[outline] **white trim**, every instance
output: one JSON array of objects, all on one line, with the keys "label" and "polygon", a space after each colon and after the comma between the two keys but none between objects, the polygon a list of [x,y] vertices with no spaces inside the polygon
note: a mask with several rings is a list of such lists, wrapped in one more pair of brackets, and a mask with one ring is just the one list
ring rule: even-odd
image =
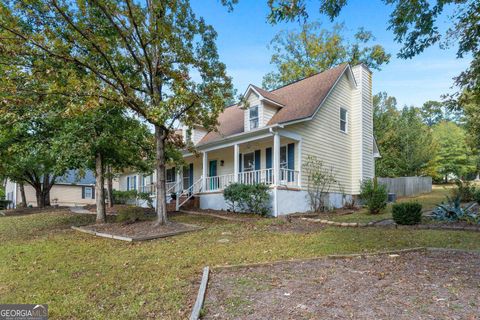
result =
[{"label": "white trim", "polygon": [[[339,110],[339,126],[340,132],[347,134],[349,130],[348,129],[349,120],[348,122],[349,113],[348,110],[346,108],[340,107]],[[345,120],[342,119],[342,111],[346,112],[345,113]],[[342,123],[345,122],[345,130],[342,130]]]},{"label": "white trim", "polygon": [[239,170],[239,144],[235,144],[234,147],[234,182],[238,182]]},{"label": "white trim", "polygon": [[300,140],[297,142],[298,148],[297,146],[298,158],[298,162],[299,166],[298,171],[298,187],[301,188],[302,186],[302,170],[303,172],[302,163],[302,140]]},{"label": "white trim", "polygon": [[270,103],[280,107],[284,107],[284,105],[282,104],[265,97],[252,86],[252,84],[249,84],[249,85],[243,96],[244,97],[246,98],[247,97],[250,90],[257,94],[259,96],[259,100],[262,101],[266,101]]}]

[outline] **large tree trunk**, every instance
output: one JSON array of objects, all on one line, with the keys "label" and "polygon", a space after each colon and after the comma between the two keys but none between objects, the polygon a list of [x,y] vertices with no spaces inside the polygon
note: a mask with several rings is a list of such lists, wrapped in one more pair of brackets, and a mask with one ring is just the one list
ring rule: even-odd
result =
[{"label": "large tree trunk", "polygon": [[40,185],[36,186],[34,186],[35,190],[37,206],[39,208],[44,208],[45,206],[45,199],[44,195],[42,191],[42,186]]},{"label": "large tree trunk", "polygon": [[51,185],[53,184],[53,180],[51,183],[50,178],[51,177],[47,174],[45,174],[43,178],[42,190],[41,191],[43,199],[44,205],[45,206],[49,206],[51,205],[50,200],[50,195]]},{"label": "large tree trunk", "polygon": [[156,205],[157,221],[157,225],[162,225],[167,222],[166,207],[166,200],[165,169],[165,153],[164,155],[166,133],[164,129],[156,125],[155,128],[156,150]]},{"label": "large tree trunk", "polygon": [[96,221],[98,223],[105,223],[106,221],[105,195],[104,188],[104,176],[103,157],[101,153],[97,153],[95,159],[95,163],[96,185],[95,189],[96,207],[96,214],[97,212]]},{"label": "large tree trunk", "polygon": [[107,189],[108,205],[110,208],[113,207],[113,178],[112,171],[110,166],[108,166],[107,173]]},{"label": "large tree trunk", "polygon": [[24,184],[23,182],[19,183],[19,184],[21,199],[20,207],[23,208],[25,208],[27,205],[25,190]]}]

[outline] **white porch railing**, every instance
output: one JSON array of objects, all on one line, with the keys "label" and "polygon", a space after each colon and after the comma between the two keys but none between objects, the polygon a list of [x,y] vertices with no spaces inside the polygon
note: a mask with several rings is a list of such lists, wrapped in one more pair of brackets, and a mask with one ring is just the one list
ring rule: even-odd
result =
[{"label": "white porch railing", "polygon": [[273,184],[273,169],[269,168],[271,169],[264,169],[249,171],[240,172],[238,182],[241,183],[250,185],[253,184],[266,184],[268,185]]},{"label": "white porch railing", "polygon": [[[154,183],[153,183],[143,186],[140,187],[140,192],[145,193],[147,193],[151,195],[155,195],[156,191],[156,184]],[[175,186],[179,183],[175,182],[166,182],[166,193],[167,195],[175,191]]]},{"label": "white porch railing", "polygon": [[288,169],[284,168],[280,169],[280,180],[279,184],[281,185],[285,185],[295,187],[299,187],[299,171]]},{"label": "white porch railing", "polygon": [[[240,172],[238,175],[238,183],[249,184],[247,185],[258,184],[263,184],[272,185],[274,181],[273,169],[264,169]],[[221,191],[234,182],[234,174],[228,174],[224,175],[216,176],[206,178],[205,189],[206,192]],[[279,176],[279,185],[283,185],[291,187],[299,187],[299,171],[288,169],[280,169]]]},{"label": "white porch railing", "polygon": [[206,182],[205,187],[206,185],[206,191],[216,191],[225,189],[226,187],[234,182],[234,174],[227,174],[225,175],[216,176],[210,177],[206,177]]}]

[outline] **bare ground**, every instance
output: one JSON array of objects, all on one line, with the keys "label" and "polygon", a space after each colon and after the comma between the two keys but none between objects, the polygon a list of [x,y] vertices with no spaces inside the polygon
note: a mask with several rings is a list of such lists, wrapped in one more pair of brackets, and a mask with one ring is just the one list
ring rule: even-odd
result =
[{"label": "bare ground", "polygon": [[84,226],[82,228],[97,232],[120,236],[135,238],[151,237],[156,236],[169,235],[175,233],[179,233],[196,230],[200,227],[187,224],[173,222],[169,222],[164,225],[156,226],[154,221],[142,221],[128,224],[120,223],[111,223],[99,224]]},{"label": "bare ground", "polygon": [[480,319],[480,253],[471,253],[452,251],[428,251],[403,253],[396,255],[381,255],[340,259],[320,259],[301,262],[290,262],[252,267],[245,267],[215,270],[211,275],[205,303],[206,319],[473,319]]}]

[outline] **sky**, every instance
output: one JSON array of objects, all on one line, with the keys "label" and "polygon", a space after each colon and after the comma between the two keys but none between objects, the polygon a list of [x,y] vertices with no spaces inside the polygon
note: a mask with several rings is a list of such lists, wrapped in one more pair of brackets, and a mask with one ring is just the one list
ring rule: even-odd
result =
[{"label": "sky", "polygon": [[[372,32],[376,38],[375,43],[381,44],[392,57],[390,63],[382,67],[381,71],[373,70],[373,94],[384,90],[391,96],[396,97],[399,106],[409,105],[420,106],[427,100],[440,100],[442,94],[452,92],[453,77],[457,75],[468,66],[469,60],[456,60],[456,49],[443,50],[436,46],[429,48],[424,52],[411,59],[406,60],[395,57],[402,45],[395,42],[393,32],[387,29],[391,7],[378,0],[350,0],[335,22],[345,24],[345,35],[351,38],[360,26]],[[275,34],[282,30],[298,29],[298,23],[284,23],[272,26],[265,21],[269,10],[266,0],[240,0],[231,13],[221,5],[219,0],[192,0],[191,4],[197,14],[205,18],[206,22],[214,27],[218,34],[217,45],[221,61],[227,65],[227,72],[233,79],[233,84],[240,94],[244,92],[249,84],[261,85],[263,76],[274,68],[269,61],[272,53],[267,46]],[[319,0],[311,0],[308,7],[309,21],[321,21],[324,28],[331,28],[332,24],[328,19],[318,13]],[[440,29],[448,28],[448,14],[440,18]]]}]

